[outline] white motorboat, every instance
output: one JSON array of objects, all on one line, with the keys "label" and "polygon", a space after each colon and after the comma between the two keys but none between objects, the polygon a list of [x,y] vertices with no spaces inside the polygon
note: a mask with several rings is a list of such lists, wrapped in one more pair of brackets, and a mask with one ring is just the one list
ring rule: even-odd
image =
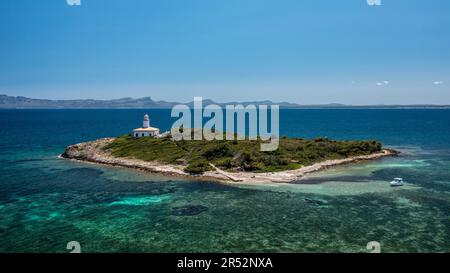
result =
[{"label": "white motorboat", "polygon": [[394,180],[390,182],[390,184],[392,187],[403,186],[405,184],[402,178],[394,178]]}]

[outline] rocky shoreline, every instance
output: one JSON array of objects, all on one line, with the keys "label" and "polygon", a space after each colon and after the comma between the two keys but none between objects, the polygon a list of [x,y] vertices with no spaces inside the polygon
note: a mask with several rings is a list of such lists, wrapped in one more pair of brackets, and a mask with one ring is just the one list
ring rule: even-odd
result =
[{"label": "rocky shoreline", "polygon": [[113,142],[115,138],[104,138],[93,141],[76,144],[67,147],[65,152],[60,156],[64,158],[113,166],[117,166],[142,170],[149,172],[195,179],[225,182],[238,182],[253,183],[264,182],[287,183],[299,180],[306,174],[326,169],[335,166],[369,160],[373,160],[389,156],[397,156],[399,152],[389,149],[385,149],[378,153],[367,155],[334,160],[328,160],[304,167],[298,169],[278,172],[261,173],[243,172],[229,172],[219,169],[211,164],[215,171],[208,171],[200,175],[191,175],[183,170],[184,166],[145,161],[132,158],[125,158],[113,157],[109,151],[104,148],[108,145]]}]

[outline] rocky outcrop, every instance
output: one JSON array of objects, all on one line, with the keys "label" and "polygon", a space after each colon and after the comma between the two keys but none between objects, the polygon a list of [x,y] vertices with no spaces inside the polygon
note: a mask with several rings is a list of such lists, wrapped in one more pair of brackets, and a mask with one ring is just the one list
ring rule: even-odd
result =
[{"label": "rocky outcrop", "polygon": [[107,145],[113,142],[115,138],[104,138],[94,141],[81,143],[69,146],[65,150],[65,151],[61,156],[64,158],[76,159],[80,160],[93,161],[97,161],[96,157],[101,157],[107,155],[103,150]]}]

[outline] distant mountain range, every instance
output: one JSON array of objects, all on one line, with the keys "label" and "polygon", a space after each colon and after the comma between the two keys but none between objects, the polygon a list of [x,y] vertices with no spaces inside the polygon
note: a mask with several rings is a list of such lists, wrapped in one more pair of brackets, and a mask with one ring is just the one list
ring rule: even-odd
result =
[{"label": "distant mountain range", "polygon": [[[0,95],[0,109],[128,109],[132,108],[139,109],[158,109],[171,108],[175,105],[180,104],[179,102],[155,101],[150,97],[138,98],[126,98],[107,100],[79,99],[80,100],[61,100],[35,99],[19,96],[15,97],[6,95]],[[333,103],[332,104],[310,105],[304,105],[286,102],[273,102],[268,100],[262,101],[232,102],[222,103],[207,99],[203,101],[203,105],[216,104],[222,106],[230,104],[240,104],[247,105],[252,104],[259,105],[264,104],[268,105],[275,104],[279,105],[282,109],[339,109],[354,108],[367,109],[384,109],[391,108],[396,109],[419,108],[450,108],[450,105],[429,105],[425,104],[421,105],[373,105],[357,106]],[[183,103],[193,107],[193,102]]]}]

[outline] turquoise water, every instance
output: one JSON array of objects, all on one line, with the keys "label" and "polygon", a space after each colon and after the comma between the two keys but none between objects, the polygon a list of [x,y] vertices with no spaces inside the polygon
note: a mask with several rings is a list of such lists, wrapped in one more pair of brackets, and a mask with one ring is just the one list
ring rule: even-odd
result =
[{"label": "turquoise water", "polygon": [[[340,139],[377,139],[403,152],[401,157],[339,167],[323,172],[310,175],[300,182],[290,184],[226,185],[215,183],[189,181],[119,168],[80,163],[57,158],[67,145],[101,137],[121,135],[140,125],[143,114],[148,112],[152,118],[152,123],[164,130],[170,129],[172,121],[169,110],[14,110],[0,112],[0,252],[68,252],[65,245],[70,241],[79,241],[83,252],[365,252],[368,241],[380,241],[383,252],[449,252],[450,245],[450,110],[282,110],[280,119],[282,135],[306,137],[321,136]],[[386,183],[399,175],[409,183],[403,188],[390,188]]]}]

